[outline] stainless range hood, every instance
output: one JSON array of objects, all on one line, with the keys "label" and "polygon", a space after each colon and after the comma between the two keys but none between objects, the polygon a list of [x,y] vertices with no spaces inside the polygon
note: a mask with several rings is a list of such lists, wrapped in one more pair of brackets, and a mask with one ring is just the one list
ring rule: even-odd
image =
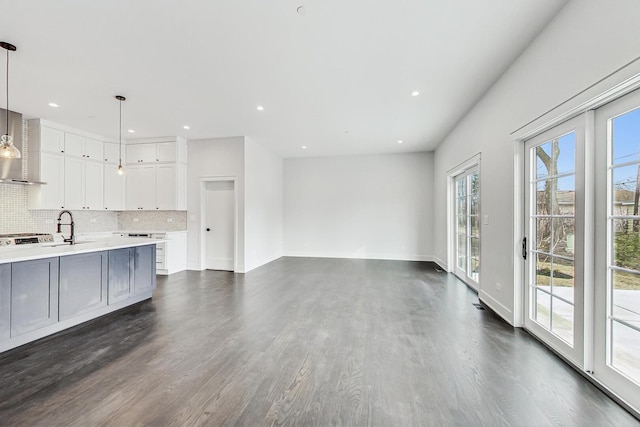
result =
[{"label": "stainless range hood", "polygon": [[8,133],[13,136],[13,142],[16,147],[22,154],[22,158],[16,159],[0,159],[0,184],[13,184],[24,185],[47,184],[43,182],[28,181],[23,173],[23,161],[26,161],[27,154],[24,149],[23,144],[23,131],[22,114],[9,111],[9,128],[6,127],[6,110],[0,108],[0,133],[4,134],[5,130],[8,129]]}]

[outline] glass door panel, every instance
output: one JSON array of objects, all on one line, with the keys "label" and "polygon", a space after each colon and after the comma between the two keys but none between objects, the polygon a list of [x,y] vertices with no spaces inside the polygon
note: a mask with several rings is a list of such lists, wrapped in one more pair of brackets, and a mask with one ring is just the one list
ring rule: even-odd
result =
[{"label": "glass door panel", "polygon": [[573,308],[574,294],[573,248],[575,211],[575,155],[576,133],[572,132],[558,136],[530,148],[530,156],[535,159],[536,168],[529,180],[535,190],[535,204],[531,217],[535,244],[531,251],[535,258],[531,261],[535,270],[535,281],[530,283],[530,292],[535,293],[535,315],[531,317],[543,327],[573,346],[574,312]]},{"label": "glass door panel", "polygon": [[526,142],[525,147],[525,199],[527,250],[525,269],[526,290],[525,295],[525,326],[559,352],[577,363],[582,363],[582,322],[579,318],[583,312],[581,275],[576,274],[576,264],[581,255],[576,250],[577,224],[581,220],[579,204],[582,200],[579,195],[582,169],[577,167],[583,138],[583,131],[576,121],[569,121]]},{"label": "glass door panel", "polygon": [[596,157],[596,183],[596,233],[595,242],[596,254],[594,368],[594,376],[636,407],[640,407],[640,187],[640,94],[632,93],[598,109],[596,113],[596,140],[599,151]]},{"label": "glass door panel", "polygon": [[456,274],[471,286],[475,288],[479,280],[480,260],[480,242],[479,181],[478,168],[474,167],[454,177],[456,195],[455,202],[455,234]]}]

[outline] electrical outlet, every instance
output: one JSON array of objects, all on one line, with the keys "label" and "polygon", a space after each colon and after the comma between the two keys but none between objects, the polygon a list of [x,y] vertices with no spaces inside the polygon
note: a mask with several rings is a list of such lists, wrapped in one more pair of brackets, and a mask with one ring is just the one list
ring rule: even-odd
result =
[{"label": "electrical outlet", "polygon": [[133,222],[138,222],[139,220],[139,218],[133,218]]},{"label": "electrical outlet", "polygon": [[484,215],[483,218],[483,225],[489,225],[489,217],[488,215]]},{"label": "electrical outlet", "polygon": [[502,289],[502,285],[500,283],[496,282],[496,290],[499,294],[500,293]]},{"label": "electrical outlet", "polygon": [[172,223],[174,222],[173,218],[167,218],[167,223]]},{"label": "electrical outlet", "polygon": [[90,223],[96,223],[97,221],[97,219],[95,218],[91,218],[90,221]]}]

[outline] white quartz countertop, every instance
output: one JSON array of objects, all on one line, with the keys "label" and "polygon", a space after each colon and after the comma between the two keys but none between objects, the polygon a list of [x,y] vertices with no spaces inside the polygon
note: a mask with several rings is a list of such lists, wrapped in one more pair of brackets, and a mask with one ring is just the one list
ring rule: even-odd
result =
[{"label": "white quartz countertop", "polygon": [[167,241],[162,239],[113,237],[111,238],[100,238],[93,240],[79,241],[74,245],[64,244],[60,242],[27,245],[6,247],[0,248],[0,264],[23,261],[45,258],[80,254],[108,250],[147,245],[166,242]]}]

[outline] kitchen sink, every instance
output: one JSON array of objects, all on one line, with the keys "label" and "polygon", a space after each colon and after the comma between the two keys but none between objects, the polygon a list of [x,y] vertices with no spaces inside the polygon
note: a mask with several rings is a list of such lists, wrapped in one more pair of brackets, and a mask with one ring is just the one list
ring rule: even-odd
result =
[{"label": "kitchen sink", "polygon": [[55,247],[68,246],[72,246],[90,243],[94,243],[94,241],[79,241],[81,242],[76,242],[75,245],[71,245],[68,243],[57,243],[45,245],[42,245],[42,247]]}]

